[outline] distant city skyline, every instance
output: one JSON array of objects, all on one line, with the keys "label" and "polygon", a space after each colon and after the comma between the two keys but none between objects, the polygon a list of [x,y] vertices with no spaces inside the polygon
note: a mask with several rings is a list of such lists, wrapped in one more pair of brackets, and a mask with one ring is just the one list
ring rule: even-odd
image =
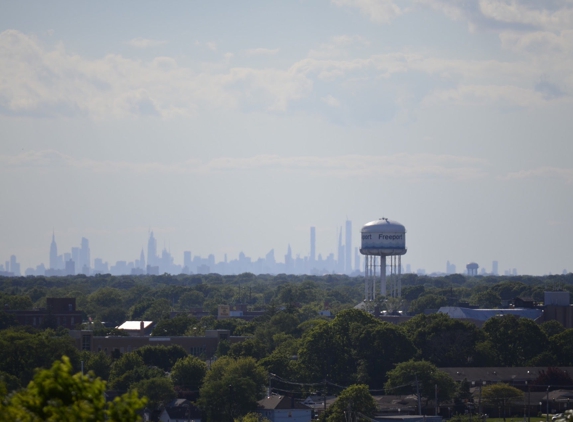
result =
[{"label": "distant city skyline", "polygon": [[[309,255],[293,252],[289,243],[283,260],[275,256],[275,247],[271,248],[264,257],[252,258],[241,252],[235,257],[229,258],[227,254],[218,259],[211,253],[204,257],[189,250],[182,251],[180,262],[165,246],[159,254],[154,232],[150,229],[147,244],[142,246],[137,259],[120,259],[110,262],[98,257],[91,261],[91,251],[88,238],[82,237],[79,246],[72,246],[70,251],[59,254],[55,231],[53,232],[48,254],[48,267],[42,262],[23,270],[15,255],[11,255],[4,265],[0,264],[0,275],[8,275],[61,276],[81,274],[90,275],[109,273],[113,275],[157,275],[165,273],[174,274],[195,274],[218,273],[226,275],[250,272],[257,274],[304,274],[321,275],[334,273],[356,276],[363,274],[364,269],[362,256],[359,252],[359,246],[352,247],[352,221],[347,219],[338,231],[337,256],[332,252],[324,255],[320,253],[316,254],[316,226],[311,226],[309,232]],[[402,273],[416,273],[420,275],[440,274],[468,274],[467,270],[458,271],[457,268],[466,268],[465,264],[458,267],[447,259],[444,273],[438,269],[412,268],[411,264],[405,262],[402,267]],[[492,260],[490,266],[477,264],[470,262],[467,266],[474,266],[473,272],[477,275],[499,275],[499,264],[497,260]],[[517,268],[509,268],[504,270],[502,275],[518,275]],[[342,242],[344,232],[345,243]],[[130,255],[137,256],[137,252]]]}]

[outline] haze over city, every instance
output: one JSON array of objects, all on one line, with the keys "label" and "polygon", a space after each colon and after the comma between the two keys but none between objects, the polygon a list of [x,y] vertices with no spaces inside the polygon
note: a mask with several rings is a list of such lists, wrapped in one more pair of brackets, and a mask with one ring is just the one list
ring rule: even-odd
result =
[{"label": "haze over city", "polygon": [[310,256],[309,227],[316,227],[316,253],[338,255],[339,233],[346,219],[352,220],[352,245],[358,247],[360,226],[386,216],[406,226],[408,251],[402,262],[429,272],[444,271],[448,260],[461,272],[473,260],[489,271],[497,259],[500,271],[517,268],[520,274],[548,274],[571,270],[573,194],[572,102],[573,84],[573,7],[570,2],[476,0],[463,3],[445,0],[321,0],[303,1],[82,3],[4,2],[0,16],[0,263],[16,254],[23,270],[43,263],[49,268],[49,249],[54,231],[61,252],[80,246],[82,237],[89,239],[92,256],[111,263],[136,260],[153,230],[159,252],[165,247],[182,266],[184,250],[203,257],[213,254],[217,261],[237,259],[241,252],[255,260],[272,250],[281,263],[290,244],[293,255]]}]

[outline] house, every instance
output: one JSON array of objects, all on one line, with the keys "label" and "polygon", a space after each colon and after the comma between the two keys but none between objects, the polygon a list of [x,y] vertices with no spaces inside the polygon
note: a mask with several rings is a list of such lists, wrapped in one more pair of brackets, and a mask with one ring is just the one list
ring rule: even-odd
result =
[{"label": "house", "polygon": [[199,409],[186,399],[176,399],[165,406],[162,410],[159,417],[159,421],[164,422],[201,422],[200,413]]},{"label": "house", "polygon": [[311,422],[312,412],[311,408],[297,401],[295,401],[293,397],[290,397],[273,394],[259,401],[258,402],[257,412],[272,422]]},{"label": "house", "polygon": [[126,321],[115,328],[122,330],[130,336],[146,336],[150,335],[152,330],[155,325],[153,321]]}]

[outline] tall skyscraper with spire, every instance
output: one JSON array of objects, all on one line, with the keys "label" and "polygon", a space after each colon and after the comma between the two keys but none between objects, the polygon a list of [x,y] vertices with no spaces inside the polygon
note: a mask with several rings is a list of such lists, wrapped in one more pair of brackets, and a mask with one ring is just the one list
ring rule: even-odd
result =
[{"label": "tall skyscraper with spire", "polygon": [[147,266],[154,266],[158,265],[157,262],[158,261],[157,256],[157,247],[156,240],[152,231],[151,230],[150,235],[148,242],[148,243]]},{"label": "tall skyscraper with spire", "polygon": [[344,251],[344,247],[342,243],[342,228],[341,226],[339,232],[338,247],[338,251],[337,262],[338,272],[340,273],[344,273],[345,256]]},{"label": "tall skyscraper with spire", "polygon": [[50,246],[49,263],[50,261],[50,269],[58,269],[58,262],[57,245],[55,239],[55,233],[53,232],[51,245]]},{"label": "tall skyscraper with spire", "polygon": [[350,274],[352,271],[352,222],[348,219],[346,220],[345,245],[345,273]]}]

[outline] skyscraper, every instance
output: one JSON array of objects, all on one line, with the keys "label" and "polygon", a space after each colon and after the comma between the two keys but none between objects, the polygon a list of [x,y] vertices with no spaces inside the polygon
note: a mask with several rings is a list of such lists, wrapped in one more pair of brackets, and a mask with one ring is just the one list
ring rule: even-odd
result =
[{"label": "skyscraper", "polygon": [[289,274],[293,273],[293,263],[292,252],[290,244],[288,246],[287,253],[285,256],[285,271],[288,275]]},{"label": "skyscraper", "polygon": [[53,231],[52,241],[50,247],[50,256],[49,254],[50,269],[58,269],[58,262],[57,245],[55,241],[55,234]]},{"label": "skyscraper", "polygon": [[[75,267],[75,268],[74,272],[77,269],[79,273],[81,269],[80,248],[78,247],[72,247],[71,253],[72,255],[72,260],[74,261]],[[66,265],[67,267],[67,262]]]},{"label": "skyscraper", "polygon": [[140,266],[139,268],[144,269],[146,268],[145,262],[145,258],[143,248],[142,249],[140,254],[140,258],[139,262]]},{"label": "skyscraper", "polygon": [[361,264],[361,258],[358,247],[355,247],[355,267],[354,267],[356,271],[362,271]]},{"label": "skyscraper", "polygon": [[352,224],[350,220],[346,220],[345,246],[345,272],[349,275],[352,271]]},{"label": "skyscraper", "polygon": [[340,227],[338,243],[338,247],[337,266],[337,271],[340,273],[344,273],[345,260],[344,247],[342,243],[342,227]]},{"label": "skyscraper", "polygon": [[11,255],[10,260],[10,273],[11,271],[14,275],[15,276],[20,276],[21,274],[20,269],[20,265],[17,261],[17,259],[15,255]]},{"label": "skyscraper", "polygon": [[150,232],[150,236],[148,242],[147,266],[156,266],[157,264],[157,247],[153,232]]},{"label": "skyscraper", "polygon": [[316,231],[314,226],[310,227],[310,259],[311,263],[314,263],[316,259]]},{"label": "skyscraper", "polygon": [[81,243],[80,253],[79,260],[79,264],[77,267],[78,272],[83,272],[85,267],[90,270],[91,266],[91,260],[90,255],[89,240],[83,237],[82,236]]},{"label": "skyscraper", "polygon": [[492,263],[492,275],[498,275],[498,261],[494,260]]}]

